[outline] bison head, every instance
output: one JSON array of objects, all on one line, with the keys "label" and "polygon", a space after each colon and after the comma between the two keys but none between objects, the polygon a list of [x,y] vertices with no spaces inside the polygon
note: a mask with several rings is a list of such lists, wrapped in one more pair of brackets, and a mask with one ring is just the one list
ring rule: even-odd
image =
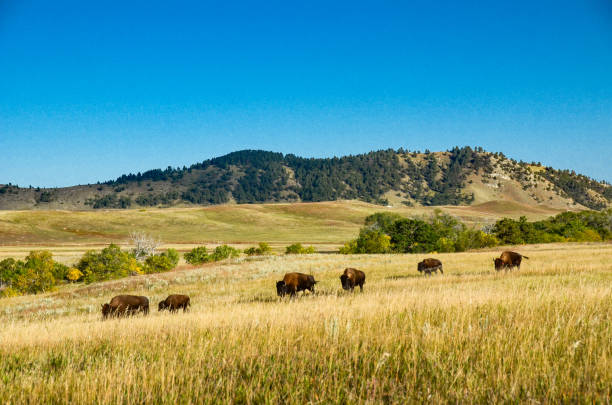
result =
[{"label": "bison head", "polygon": [[281,297],[285,295],[287,292],[287,287],[284,281],[279,281],[276,283],[277,295]]},{"label": "bison head", "polygon": [[505,266],[503,261],[500,258],[496,258],[494,259],[495,269],[498,271],[504,268]]},{"label": "bison head", "polygon": [[425,269],[425,264],[422,260],[422,262],[419,262],[418,265],[417,269],[420,273],[421,272]]},{"label": "bison head", "polygon": [[344,290],[348,290],[352,287],[350,278],[345,274],[344,274],[340,276],[341,283]]},{"label": "bison head", "polygon": [[158,311],[162,311],[168,307],[168,303],[167,305],[166,300],[163,300],[159,302],[158,307]]},{"label": "bison head", "polygon": [[102,312],[103,318],[107,318],[110,315],[111,311],[111,306],[107,303],[106,303],[102,305]]}]

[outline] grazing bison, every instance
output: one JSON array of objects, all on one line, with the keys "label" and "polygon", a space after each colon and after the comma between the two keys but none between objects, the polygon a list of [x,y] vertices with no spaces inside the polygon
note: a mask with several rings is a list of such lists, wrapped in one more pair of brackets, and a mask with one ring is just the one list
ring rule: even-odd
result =
[{"label": "grazing bison", "polygon": [[149,302],[148,298],[143,296],[124,295],[120,295],[112,298],[110,302],[102,305],[102,312],[103,318],[117,316],[126,316],[133,315],[139,312],[141,312],[146,315],[149,311]]},{"label": "grazing bison", "polygon": [[289,293],[291,296],[295,296],[296,292],[308,290],[312,293],[314,293],[314,285],[317,283],[312,275],[308,275],[301,273],[286,273],[282,281],[278,281],[276,284],[277,291],[277,295],[281,297]]},{"label": "grazing bison", "polygon": [[419,272],[423,272],[426,274],[431,275],[432,272],[437,272],[438,268],[440,270],[441,274],[443,274],[443,270],[441,261],[437,259],[432,258],[428,258],[418,263],[418,267],[417,268]]},{"label": "grazing bison", "polygon": [[190,305],[190,298],[186,295],[173,294],[168,296],[165,300],[160,301],[158,305],[158,311],[162,311],[167,309],[171,312],[175,312],[182,308],[185,313]]},{"label": "grazing bison", "polygon": [[357,269],[351,268],[346,268],[340,278],[342,285],[343,290],[349,290],[354,291],[354,286],[359,286],[361,291],[363,291],[363,285],[365,282],[365,273]]},{"label": "grazing bison", "polygon": [[517,267],[517,269],[520,269],[521,262],[523,258],[530,259],[527,257],[515,252],[509,251],[504,251],[499,258],[494,259],[495,269],[498,271],[504,269],[510,269],[513,267]]}]

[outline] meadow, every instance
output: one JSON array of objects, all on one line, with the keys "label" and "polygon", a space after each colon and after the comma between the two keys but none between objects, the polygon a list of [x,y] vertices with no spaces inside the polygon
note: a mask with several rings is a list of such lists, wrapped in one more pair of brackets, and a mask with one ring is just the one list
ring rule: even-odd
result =
[{"label": "meadow", "polygon": [[[387,403],[435,402],[503,403],[609,403],[612,393],[612,246],[608,243],[517,246],[512,248],[530,257],[519,271],[495,273],[492,260],[501,249],[434,255],[444,262],[444,275],[421,276],[415,266],[425,255],[350,255],[324,254],[237,259],[174,271],[87,285],[67,285],[52,293],[0,299],[0,397],[4,403]],[[100,305],[121,292],[149,296],[152,306],[151,315],[101,321]],[[274,282],[290,271],[312,273],[319,282],[315,295],[307,293],[293,300],[276,298]],[[348,266],[363,269],[367,275],[364,292],[347,293],[340,288],[339,274]],[[174,292],[191,295],[192,307],[189,313],[157,313],[157,302]]]},{"label": "meadow", "polygon": [[[68,211],[56,210],[0,211],[0,260],[9,257],[23,259],[31,250],[44,249],[52,251],[56,260],[67,265],[72,265],[89,249],[99,250],[111,243],[125,246],[130,243],[129,234],[134,231],[147,233],[163,242],[162,248],[174,248],[183,253],[198,245],[214,246],[225,243],[241,249],[263,242],[268,242],[276,252],[283,252],[287,245],[298,242],[307,245],[313,245],[320,252],[337,251],[340,246],[357,235],[367,216],[377,212],[393,212],[407,216],[430,215],[437,207],[412,207],[400,206],[387,207],[356,201],[334,201],[336,202],[223,205],[206,207],[158,208],[123,210]],[[529,206],[507,201],[497,201],[471,206],[441,206],[442,211],[452,215],[469,225],[480,226],[493,223],[504,216],[516,219],[523,215],[532,220],[542,219],[561,212],[550,208]]]}]

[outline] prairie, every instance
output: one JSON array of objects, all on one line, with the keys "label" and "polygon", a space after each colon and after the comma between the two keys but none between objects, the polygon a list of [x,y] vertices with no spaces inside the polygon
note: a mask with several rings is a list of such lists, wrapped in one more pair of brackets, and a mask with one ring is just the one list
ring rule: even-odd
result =
[{"label": "prairie", "polygon": [[[203,207],[121,210],[73,211],[47,210],[23,211],[0,211],[0,260],[7,257],[24,258],[30,250],[43,249],[51,250],[58,261],[71,265],[88,249],[100,249],[111,243],[128,244],[131,231],[145,232],[165,242],[164,248],[171,247],[183,252],[200,244],[214,245],[224,243],[240,248],[248,247],[263,241],[267,242],[278,252],[283,252],[286,245],[297,242],[315,246],[319,252],[335,251],[346,241],[356,236],[366,216],[378,212],[396,212],[406,216],[429,215],[435,210],[431,207],[414,208],[402,206],[387,207],[356,201],[335,201],[337,202],[230,205]],[[440,207],[443,211],[458,217],[467,224],[478,226],[492,223],[504,216],[515,218],[525,214],[530,220],[541,219],[562,212],[551,208],[529,206],[510,202],[497,201],[473,206],[452,206]]]},{"label": "prairie", "polygon": [[[530,257],[518,271],[495,273],[491,260],[500,250],[434,255],[444,262],[444,275],[420,276],[415,266],[425,255],[337,255],[273,256],[255,259],[243,258],[165,273],[88,285],[67,285],[52,293],[0,299],[0,398],[7,403],[245,403],[484,402],[608,403],[612,393],[612,245],[603,243],[518,246],[512,248]],[[120,292],[149,296],[153,312],[148,316],[102,321],[99,306]],[[312,273],[319,282],[315,295],[304,294],[292,300],[276,298],[274,283],[289,271]],[[192,311],[173,315],[156,312],[157,302],[173,292],[191,295]],[[348,293],[340,289],[339,274],[347,266],[363,269],[367,275],[364,293]]]}]

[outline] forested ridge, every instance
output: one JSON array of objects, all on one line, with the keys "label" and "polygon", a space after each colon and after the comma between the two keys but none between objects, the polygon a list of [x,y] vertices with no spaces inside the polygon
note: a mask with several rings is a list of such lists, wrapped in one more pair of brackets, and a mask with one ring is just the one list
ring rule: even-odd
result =
[{"label": "forested ridge", "polygon": [[415,151],[386,149],[357,155],[328,158],[305,158],[290,154],[256,150],[244,150],[199,162],[188,167],[170,167],[122,175],[116,179],[96,184],[54,189],[24,188],[9,184],[0,187],[0,208],[4,200],[22,200],[23,205],[34,207],[57,206],[65,203],[78,208],[126,208],[185,204],[210,205],[227,203],[306,202],[331,201],[342,199],[355,199],[383,205],[389,204],[389,197],[393,196],[393,202],[408,205],[464,205],[474,202],[474,188],[469,186],[475,181],[483,187],[503,189],[500,178],[512,179],[536,203],[546,203],[536,190],[544,186],[549,193],[546,199],[561,198],[591,209],[607,208],[612,200],[612,188],[607,182],[600,182],[568,170],[558,170],[535,163],[518,162],[499,153],[489,153],[478,147],[456,147],[445,152]]}]

